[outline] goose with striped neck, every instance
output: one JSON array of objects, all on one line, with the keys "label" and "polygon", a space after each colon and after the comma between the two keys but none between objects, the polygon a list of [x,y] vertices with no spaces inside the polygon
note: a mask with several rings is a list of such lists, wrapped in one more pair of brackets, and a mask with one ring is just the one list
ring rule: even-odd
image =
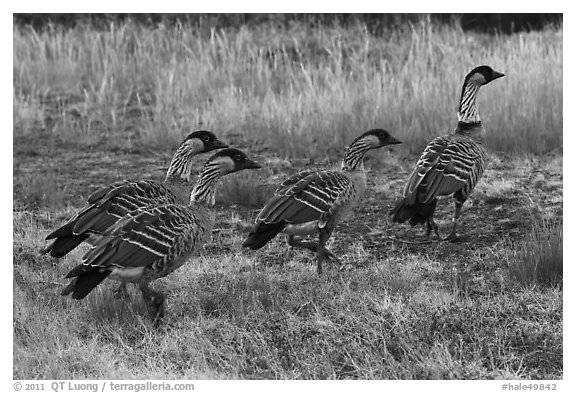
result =
[{"label": "goose with striped neck", "polygon": [[62,226],[47,236],[46,240],[54,240],[51,244],[42,250],[41,254],[50,253],[52,257],[60,258],[64,256],[90,237],[96,237],[100,235],[127,213],[142,207],[162,204],[183,202],[187,200],[191,184],[192,161],[196,155],[227,147],[227,145],[220,141],[211,131],[197,131],[190,134],[183,140],[173,157],[164,182],[149,180],[142,180],[138,181],[128,180],[120,181],[101,188],[94,192],[87,200],[88,204],[78,212]]},{"label": "goose with striped neck", "polygon": [[[366,177],[363,160],[365,154],[370,150],[401,142],[382,129],[374,129],[364,133],[355,139],[346,151],[341,170],[304,170],[286,179],[276,190],[274,195],[258,214],[255,225],[242,246],[255,250],[261,248],[278,234],[282,232],[288,235],[288,244],[293,247],[305,248],[317,254],[317,273],[321,274],[323,261],[327,259],[339,263],[338,258],[326,248],[326,243],[338,223],[360,199],[366,187]],[[304,241],[298,237],[318,234],[318,242]]]},{"label": "goose with striped neck", "polygon": [[207,161],[193,190],[188,205],[170,204],[138,209],[129,213],[107,230],[85,255],[81,264],[70,271],[66,277],[74,280],[62,291],[62,295],[71,294],[73,299],[81,299],[88,295],[95,287],[108,277],[123,283],[130,282],[138,284],[153,323],[157,326],[163,317],[165,306],[165,295],[149,287],[150,282],[167,275],[183,265],[207,240],[211,234],[215,218],[212,209],[216,187],[220,179],[225,175],[242,170],[261,168],[238,149],[228,148],[217,152]]},{"label": "goose with striped neck", "polygon": [[433,218],[439,196],[453,195],[455,199],[455,209],[452,230],[446,240],[453,241],[459,240],[456,234],[457,225],[463,204],[468,198],[484,172],[487,159],[487,151],[483,145],[486,133],[480,118],[476,100],[480,87],[505,75],[484,65],[475,68],[465,77],[458,109],[458,124],[453,133],[435,138],[426,147],[405,185],[403,196],[391,212],[393,222],[401,223],[407,221],[412,225],[426,224],[426,237],[433,231],[440,238],[438,227]]}]

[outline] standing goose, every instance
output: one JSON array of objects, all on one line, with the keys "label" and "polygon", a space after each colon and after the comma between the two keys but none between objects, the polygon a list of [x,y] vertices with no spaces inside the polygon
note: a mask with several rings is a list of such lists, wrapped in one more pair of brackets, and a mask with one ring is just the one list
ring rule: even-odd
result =
[{"label": "standing goose", "polygon": [[88,198],[88,205],[81,209],[65,224],[47,236],[46,240],[56,239],[48,246],[41,250],[41,254],[49,253],[54,257],[59,258],[64,256],[92,235],[99,235],[129,212],[142,207],[173,203],[184,203],[188,198],[192,166],[192,159],[198,154],[227,147],[210,131],[196,131],[187,136],[178,148],[172,159],[164,182],[149,180],[132,181],[128,180],[116,182],[99,189]]},{"label": "standing goose", "polygon": [[433,229],[439,238],[438,227],[433,218],[438,196],[454,194],[455,202],[455,212],[453,218],[453,224],[451,233],[446,240],[457,241],[456,229],[462,206],[471,193],[484,171],[487,157],[487,153],[483,145],[485,137],[485,131],[481,122],[476,102],[477,95],[480,87],[504,75],[488,66],[484,65],[475,68],[465,77],[458,112],[458,124],[453,133],[433,139],[425,149],[408,179],[404,189],[404,196],[391,212],[393,222],[401,223],[408,220],[412,226],[421,223],[427,223],[427,238]]},{"label": "standing goose", "polygon": [[149,313],[156,326],[164,315],[165,295],[148,287],[150,282],[167,275],[184,264],[193,253],[198,250],[210,235],[214,221],[214,215],[211,208],[214,204],[216,186],[220,178],[227,174],[246,169],[256,169],[261,167],[236,148],[227,148],[216,153],[207,161],[193,190],[188,205],[168,204],[140,209],[130,212],[105,232],[85,255],[81,264],[70,271],[66,277],[73,278],[72,282],[62,291],[62,295],[72,294],[73,299],[82,299],[107,277],[124,283],[131,282],[138,284]]},{"label": "standing goose", "polygon": [[[338,262],[337,258],[326,247],[326,243],[338,222],[357,202],[366,188],[366,175],[364,170],[363,157],[367,151],[388,145],[402,143],[382,129],[373,129],[357,137],[348,148],[343,159],[341,170],[304,170],[286,179],[276,190],[274,195],[258,214],[255,225],[242,246],[255,250],[259,249],[281,232],[288,234],[288,245],[295,247],[305,248],[317,253],[317,273],[321,275],[323,258]],[[303,241],[295,238],[295,236],[304,236],[319,233],[319,242]]]}]

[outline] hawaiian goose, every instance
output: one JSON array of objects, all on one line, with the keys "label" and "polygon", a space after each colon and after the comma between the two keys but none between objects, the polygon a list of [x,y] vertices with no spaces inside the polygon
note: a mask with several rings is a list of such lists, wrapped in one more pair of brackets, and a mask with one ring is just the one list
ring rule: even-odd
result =
[{"label": "hawaiian goose", "polygon": [[427,227],[426,236],[428,237],[433,229],[439,239],[438,227],[433,218],[438,196],[454,194],[455,202],[452,231],[446,240],[457,241],[456,229],[462,206],[469,196],[483,173],[487,158],[487,153],[483,145],[485,134],[476,103],[476,98],[480,87],[504,75],[488,66],[484,65],[475,68],[465,77],[458,112],[458,125],[452,134],[438,137],[430,142],[419,159],[404,188],[404,196],[391,212],[393,222],[404,222],[408,220],[412,226],[421,223],[426,223]]},{"label": "hawaiian goose", "polygon": [[[326,243],[338,222],[357,202],[366,188],[366,175],[364,170],[363,157],[367,151],[388,145],[402,143],[381,129],[373,129],[357,137],[347,149],[341,170],[304,170],[286,179],[276,190],[274,195],[257,216],[255,225],[242,246],[252,249],[259,249],[281,232],[288,234],[288,244],[293,247],[305,248],[317,253],[317,273],[322,274],[322,260],[327,259],[338,263],[338,259],[326,247]],[[318,232],[320,241],[315,242],[299,240],[294,236],[305,236]]]},{"label": "hawaiian goose", "polygon": [[54,257],[59,258],[64,256],[92,235],[99,235],[129,212],[142,207],[149,207],[161,204],[178,203],[184,203],[188,200],[189,186],[191,180],[192,158],[198,154],[227,147],[212,133],[208,131],[196,131],[187,136],[178,148],[171,161],[164,183],[149,180],[133,181],[128,180],[120,181],[99,189],[88,198],[88,204],[61,227],[47,236],[46,240],[55,239],[55,241],[40,252],[44,254],[49,253]]},{"label": "hawaiian goose", "polygon": [[95,243],[83,258],[83,262],[68,273],[67,278],[73,278],[72,282],[62,291],[62,295],[72,294],[73,299],[82,299],[107,277],[126,283],[131,282],[138,284],[153,323],[157,326],[164,313],[165,295],[148,287],[150,282],[167,275],[184,264],[194,252],[198,250],[211,234],[214,218],[211,208],[214,204],[216,186],[221,176],[245,169],[256,169],[261,167],[251,160],[242,152],[233,148],[227,148],[216,153],[207,161],[193,190],[188,205],[170,204],[138,209],[129,213],[107,230]]}]

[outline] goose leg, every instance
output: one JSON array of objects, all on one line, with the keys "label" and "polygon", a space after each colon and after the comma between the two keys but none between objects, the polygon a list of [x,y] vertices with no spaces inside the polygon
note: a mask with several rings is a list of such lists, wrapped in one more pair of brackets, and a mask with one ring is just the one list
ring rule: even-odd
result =
[{"label": "goose leg", "polygon": [[297,240],[294,235],[289,235],[288,238],[288,245],[298,248],[304,248],[313,251],[315,254],[318,250],[318,244],[317,242],[307,241]]},{"label": "goose leg", "polygon": [[456,198],[455,205],[455,210],[453,218],[453,223],[452,230],[449,236],[445,239],[446,241],[455,242],[459,240],[459,239],[456,234],[457,222],[460,216],[462,207],[464,202],[457,199]]},{"label": "goose leg", "polygon": [[148,286],[148,282],[142,282],[140,285],[140,289],[150,317],[154,326],[158,327],[164,315],[165,307],[165,301],[166,295],[160,292],[156,291],[152,289]]},{"label": "goose leg", "polygon": [[318,251],[318,255],[317,274],[321,276],[322,268],[322,262],[325,258],[334,263],[341,264],[339,260],[331,251],[327,249],[325,245],[331,234],[331,231],[325,230],[321,230],[319,234]]},{"label": "goose leg", "polygon": [[121,282],[117,289],[113,292],[115,298],[118,299],[129,299],[129,295],[127,290],[127,286],[126,283],[122,282]]},{"label": "goose leg", "polygon": [[426,234],[426,236],[428,239],[432,231],[433,230],[435,234],[438,239],[442,239],[441,238],[439,234],[438,226],[434,221],[432,217],[429,217],[426,223],[427,227]]},{"label": "goose leg", "polygon": [[334,263],[340,264],[339,259],[329,250],[325,246],[326,241],[327,241],[331,234],[331,232],[324,231],[326,232],[320,232],[319,240],[318,242],[297,240],[293,235],[288,235],[288,244],[293,247],[304,248],[310,250],[315,253],[317,253],[318,259],[317,271],[321,274],[322,268],[322,260],[327,259]]}]

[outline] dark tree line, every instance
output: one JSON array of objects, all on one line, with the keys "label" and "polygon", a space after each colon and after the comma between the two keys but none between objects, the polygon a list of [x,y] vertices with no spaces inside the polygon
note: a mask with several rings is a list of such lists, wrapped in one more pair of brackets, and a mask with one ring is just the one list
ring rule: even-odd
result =
[{"label": "dark tree line", "polygon": [[130,19],[135,23],[152,26],[163,24],[170,25],[177,23],[195,26],[201,28],[228,28],[246,25],[274,24],[287,26],[295,22],[313,25],[339,25],[345,27],[352,24],[362,23],[366,25],[370,32],[376,35],[385,31],[404,25],[409,22],[417,22],[423,18],[430,18],[433,22],[458,24],[465,30],[472,30],[493,33],[509,33],[521,31],[537,30],[552,24],[561,24],[563,20],[563,14],[543,14],[539,13],[527,14],[372,14],[191,14],[147,14],[141,13],[127,14],[46,14],[39,13],[35,14],[14,14],[14,23],[22,26],[30,25],[37,29],[43,29],[50,25],[68,28],[84,25],[99,29],[108,29],[111,23],[119,23]]}]

